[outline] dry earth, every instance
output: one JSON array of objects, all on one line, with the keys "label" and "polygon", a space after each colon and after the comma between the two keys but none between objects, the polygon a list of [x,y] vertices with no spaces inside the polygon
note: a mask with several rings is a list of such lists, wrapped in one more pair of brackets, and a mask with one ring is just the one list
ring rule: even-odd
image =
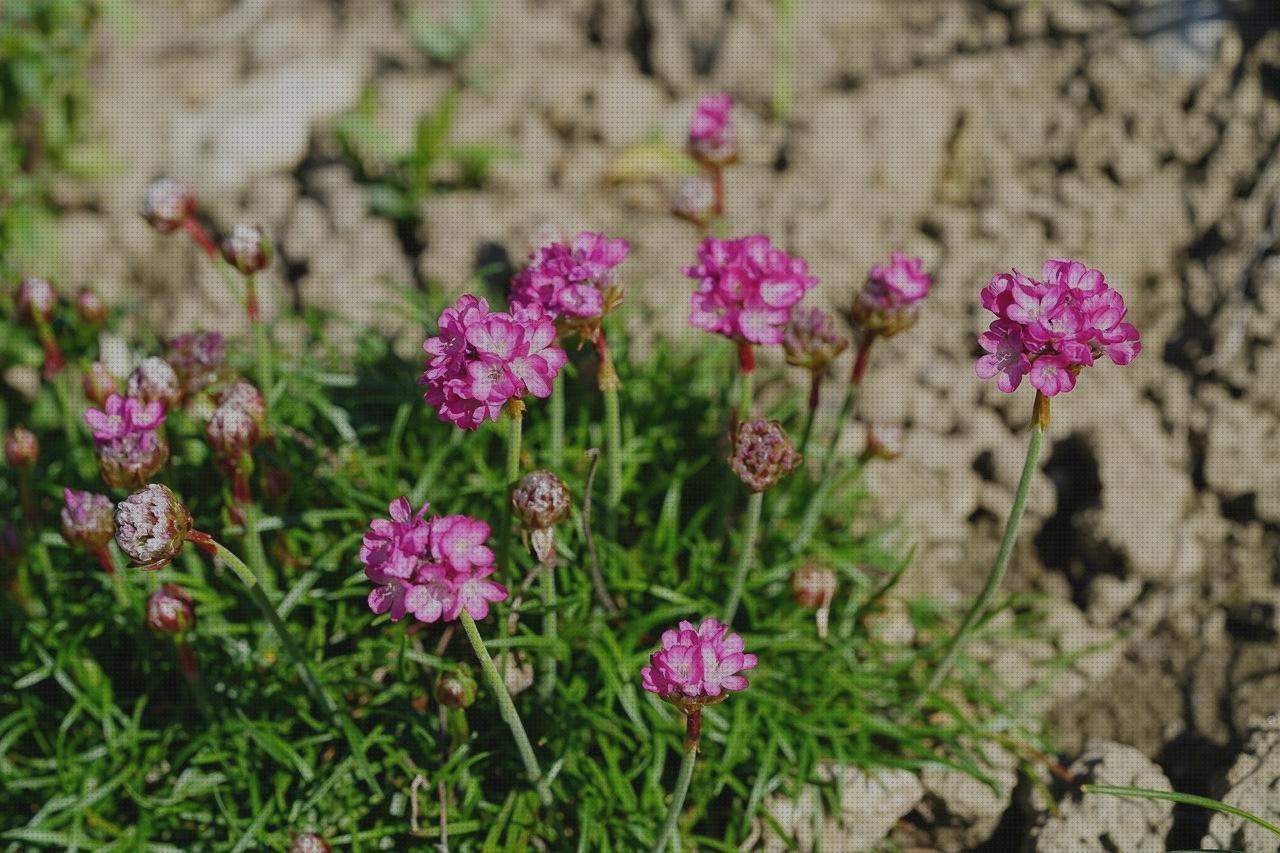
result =
[{"label": "dry earth", "polygon": [[[183,241],[155,236],[136,214],[148,181],[169,174],[193,184],[216,222],[259,221],[279,244],[273,303],[318,306],[397,335],[405,353],[417,348],[426,318],[404,318],[388,308],[392,286],[432,280],[460,290],[479,262],[521,257],[529,230],[546,221],[628,236],[629,319],[637,336],[685,335],[683,264],[695,241],[654,186],[603,187],[613,158],[658,128],[677,141],[696,96],[720,88],[737,95],[745,162],[729,176],[732,231],[766,231],[809,260],[830,303],[843,304],[869,265],[899,245],[925,257],[938,282],[919,326],[876,351],[862,414],[907,420],[913,429],[905,457],[870,474],[884,513],[899,513],[921,544],[911,590],[951,598],[975,592],[1020,468],[1030,395],[1004,396],[972,376],[977,290],[995,271],[1067,255],[1101,268],[1126,297],[1146,350],[1130,368],[1090,370],[1077,392],[1060,401],[1009,584],[1051,593],[1050,621],[1057,640],[1029,656],[1113,642],[1066,671],[1043,702],[1067,760],[1096,775],[1221,796],[1238,783],[1274,797],[1274,734],[1260,770],[1228,774],[1262,718],[1280,709],[1280,251],[1275,240],[1280,223],[1280,31],[1265,32],[1266,12],[1143,37],[1138,33],[1178,4],[1049,0],[984,4],[959,0],[799,0],[795,111],[787,124],[767,120],[776,31],[769,0],[494,0],[490,30],[455,68],[431,65],[413,45],[392,2],[138,0],[139,30],[129,38],[105,33],[94,75],[98,128],[121,163],[119,173],[97,185],[61,187],[67,287],[90,282],[117,300],[138,300],[138,319],[167,331],[236,321],[230,293]],[[899,839],[925,847],[1062,850],[1197,847],[1209,819],[1192,811],[1082,805],[1069,797],[1052,820],[1023,780],[1010,807],[953,779],[925,779],[925,798],[897,809]],[[462,79],[480,82],[465,92],[455,139],[505,143],[520,156],[498,166],[486,189],[434,196],[422,205],[423,227],[406,231],[368,214],[365,195],[338,154],[330,124],[376,81],[387,126],[407,140],[415,119]],[[1011,680],[1032,676],[1025,651],[1002,659]],[[874,791],[848,810],[879,808]]]}]

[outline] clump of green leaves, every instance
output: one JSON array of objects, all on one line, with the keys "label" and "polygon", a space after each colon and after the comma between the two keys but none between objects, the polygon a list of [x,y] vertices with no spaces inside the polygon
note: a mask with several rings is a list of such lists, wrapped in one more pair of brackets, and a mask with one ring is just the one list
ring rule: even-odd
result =
[{"label": "clump of green leaves", "polygon": [[419,49],[434,61],[441,63],[452,63],[464,56],[484,32],[488,24],[490,11],[489,0],[470,0],[452,7],[442,20],[415,14],[408,15],[409,24]]}]

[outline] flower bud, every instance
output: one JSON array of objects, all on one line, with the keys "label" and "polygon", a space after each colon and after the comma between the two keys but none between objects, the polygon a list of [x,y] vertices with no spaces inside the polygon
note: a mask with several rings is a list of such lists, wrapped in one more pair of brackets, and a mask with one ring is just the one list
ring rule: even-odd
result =
[{"label": "flower bud", "polygon": [[331,846],[323,837],[315,833],[300,833],[293,836],[288,853],[331,853]]},{"label": "flower bud", "polygon": [[175,370],[187,395],[192,395],[218,381],[226,369],[225,354],[222,336],[216,332],[182,334],[168,342],[165,359]]},{"label": "flower bud", "polygon": [[58,305],[58,296],[54,287],[46,278],[30,277],[22,281],[17,291],[15,301],[19,319],[32,323],[38,317],[46,322],[51,319]]},{"label": "flower bud", "polygon": [[873,420],[867,425],[866,440],[866,454],[889,461],[899,458],[904,449],[906,434],[905,429],[899,424],[882,420]]},{"label": "flower bud", "polygon": [[249,275],[260,271],[270,264],[271,256],[271,247],[262,229],[258,226],[244,225],[237,225],[222,243],[222,252],[225,260],[243,274]]},{"label": "flower bud", "polygon": [[176,371],[164,359],[154,356],[144,359],[130,375],[127,382],[127,396],[139,399],[144,402],[161,401],[167,409],[173,407],[181,400],[182,390]]},{"label": "flower bud", "polygon": [[214,451],[222,458],[228,460],[237,460],[245,454],[250,452],[260,436],[258,423],[248,411],[234,404],[222,403],[216,409],[206,428],[207,437]]},{"label": "flower bud", "polygon": [[730,467],[743,482],[749,492],[761,492],[771,487],[797,467],[802,460],[789,437],[779,422],[761,419],[740,423],[732,439],[732,452],[728,460]]},{"label": "flower bud", "polygon": [[454,671],[442,673],[437,680],[434,693],[437,701],[443,706],[456,709],[469,707],[475,702],[477,693],[477,684],[468,666],[462,665]]},{"label": "flower bud", "polygon": [[161,179],[154,182],[149,188],[143,215],[151,226],[160,233],[170,233],[181,227],[185,221],[191,217],[195,209],[195,197],[189,188],[176,180],[168,179]]},{"label": "flower bud", "polygon": [[75,305],[78,316],[85,323],[91,326],[102,326],[106,321],[109,313],[106,305],[99,294],[90,288],[85,287],[80,289],[77,293]]},{"label": "flower bud", "polygon": [[102,362],[94,361],[85,373],[83,380],[83,387],[86,398],[100,407],[104,407],[108,398],[114,394],[119,394],[119,383]]},{"label": "flower bud", "polygon": [[114,503],[108,496],[89,492],[64,489],[64,506],[60,513],[63,538],[71,545],[92,552],[101,551],[113,537],[115,532]]},{"label": "flower bud", "polygon": [[101,477],[105,483],[113,488],[137,490],[143,487],[151,477],[164,467],[169,457],[169,445],[163,433],[152,431],[127,434],[119,438],[96,444]]},{"label": "flower bud", "polygon": [[800,606],[810,609],[815,609],[830,604],[838,589],[838,578],[835,572],[831,569],[810,563],[803,566],[794,571],[791,578],[791,587],[794,599]]},{"label": "flower bud", "polygon": [[837,358],[849,345],[849,338],[839,333],[832,316],[817,308],[805,309],[799,308],[793,311],[791,320],[785,328],[783,344],[787,363],[814,371],[821,370]]},{"label": "flower bud", "polygon": [[549,470],[537,470],[526,475],[519,481],[512,494],[512,504],[516,515],[526,527],[533,530],[550,528],[565,520],[569,514],[571,503],[569,491],[561,479]]},{"label": "flower bud", "polygon": [[219,397],[219,405],[239,408],[247,414],[260,426],[265,422],[266,412],[266,401],[261,392],[250,382],[242,378],[238,378],[226,388]]},{"label": "flower bud", "polygon": [[144,568],[157,569],[168,563],[180,552],[191,529],[191,517],[186,507],[167,486],[151,483],[121,502],[116,509],[116,542],[129,557]]},{"label": "flower bud", "polygon": [[156,634],[180,635],[186,632],[195,622],[195,617],[192,598],[186,590],[176,584],[165,584],[148,598],[146,612],[147,626]]},{"label": "flower bud", "polygon": [[23,427],[19,426],[11,429],[4,435],[4,452],[7,463],[13,468],[28,468],[34,465],[39,456],[39,444],[35,434]]},{"label": "flower bud", "polygon": [[703,174],[682,177],[678,185],[671,209],[676,215],[695,223],[705,223],[714,213],[716,204],[714,183]]}]

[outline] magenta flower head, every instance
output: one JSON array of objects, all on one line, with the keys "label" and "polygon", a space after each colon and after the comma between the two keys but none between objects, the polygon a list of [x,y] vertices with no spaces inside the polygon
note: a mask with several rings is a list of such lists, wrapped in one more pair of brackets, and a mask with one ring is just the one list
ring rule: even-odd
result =
[{"label": "magenta flower head", "polygon": [[425,401],[437,409],[439,418],[471,431],[487,420],[497,420],[505,404],[531,395],[544,399],[551,394],[551,382],[567,361],[567,354],[556,344],[557,332],[553,319],[539,304],[515,305],[510,312],[492,312],[484,299],[467,294],[440,315],[439,333],[423,342],[429,360],[419,383],[426,386]]},{"label": "magenta flower head", "polygon": [[186,185],[171,179],[161,179],[152,183],[148,190],[143,215],[149,224],[159,233],[166,234],[177,230],[193,215],[196,203],[194,195]]},{"label": "magenta flower head", "polygon": [[784,339],[784,330],[791,317],[793,308],[819,280],[809,275],[806,262],[772,246],[769,238],[762,234],[732,240],[707,237],[698,249],[698,264],[684,268],[685,275],[699,282],[692,296],[692,311],[688,321],[695,327],[727,337],[741,344],[781,344]]},{"label": "magenta flower head", "polygon": [[650,656],[650,664],[641,669],[642,686],[647,691],[678,707],[687,714],[728,698],[729,694],[747,689],[748,679],[740,673],[756,668],[758,661],[756,654],[744,653],[743,638],[714,618],[708,617],[695,629],[690,622],[682,621],[676,628],[665,631],[661,636],[662,648]]},{"label": "magenta flower head", "polygon": [[731,164],[737,159],[738,153],[736,140],[732,125],[731,116],[734,103],[732,96],[725,94],[717,94],[702,97],[697,104],[689,126],[689,148],[694,157],[705,163],[720,166]]},{"label": "magenta flower head", "polygon": [[760,419],[741,423],[732,437],[732,451],[728,459],[729,465],[751,493],[763,492],[793,471],[803,460],[780,422]]},{"label": "magenta flower head", "polygon": [[367,597],[370,608],[377,614],[389,612],[394,622],[409,613],[421,622],[452,621],[464,610],[475,619],[486,618],[491,603],[507,599],[507,588],[486,579],[494,572],[494,553],[485,545],[490,533],[489,524],[464,516],[426,518],[427,504],[414,513],[407,498],[401,497],[389,505],[391,519],[374,519],[359,551],[366,575],[376,586]]},{"label": "magenta flower head", "polygon": [[916,322],[920,304],[927,295],[932,285],[932,278],[923,268],[923,260],[919,258],[908,259],[902,251],[894,251],[888,265],[877,265],[872,268],[864,286],[855,297],[851,313],[854,323],[869,334],[890,337],[910,327]]},{"label": "magenta flower head", "polygon": [[88,492],[64,489],[64,506],[60,513],[62,534],[67,543],[93,553],[100,552],[113,537],[115,532],[114,510],[116,506],[108,496]]},{"label": "magenta flower head", "polygon": [[797,308],[785,328],[783,342],[787,363],[815,372],[823,371],[849,346],[850,340],[840,333],[832,316],[818,308]]},{"label": "magenta flower head", "polygon": [[263,230],[257,226],[241,224],[235,226],[222,243],[221,248],[224,259],[234,268],[245,275],[251,275],[265,269],[271,262],[272,250]]},{"label": "magenta flower head", "polygon": [[21,282],[16,292],[15,303],[19,319],[30,322],[50,320],[57,308],[58,302],[57,291],[49,280],[37,277],[28,277]]},{"label": "magenta flower head", "polygon": [[629,243],[622,239],[610,239],[599,233],[581,232],[570,243],[555,242],[540,246],[530,257],[530,263],[515,276],[511,284],[510,299],[512,303],[538,304],[565,328],[580,331],[585,339],[594,339],[601,318],[615,309],[622,302],[622,288],[616,283],[614,270],[629,255]]},{"label": "magenta flower head", "polygon": [[180,636],[190,629],[196,623],[192,596],[183,588],[174,584],[165,584],[148,598],[146,608],[146,622],[149,629],[158,634]]},{"label": "magenta flower head", "polygon": [[9,466],[18,469],[31,468],[39,458],[39,443],[34,433],[23,427],[17,426],[12,428],[5,433],[3,442],[5,459]]},{"label": "magenta flower head", "polygon": [[174,407],[181,400],[182,388],[177,373],[171,365],[162,358],[153,356],[144,359],[128,377],[126,388],[128,397],[138,399],[145,403],[159,401],[167,409]]},{"label": "magenta flower head", "polygon": [[83,416],[91,429],[94,439],[99,442],[114,440],[132,433],[156,430],[165,421],[165,405],[157,400],[146,402],[134,397],[123,397],[114,393],[107,400],[104,410],[88,409]]},{"label": "magenta flower head", "polygon": [[107,399],[104,410],[87,409],[84,416],[92,431],[98,455],[101,473],[105,482],[113,488],[140,489],[168,460],[169,446],[160,428],[165,419],[164,404],[156,400],[146,404],[135,398],[126,398],[113,393]]},{"label": "magenta flower head", "polygon": [[1142,351],[1138,329],[1124,321],[1127,311],[1123,297],[1108,285],[1102,273],[1072,260],[1050,260],[1043,265],[1041,282],[1015,271],[995,276],[981,294],[982,306],[997,317],[977,340],[987,354],[978,359],[975,368],[980,379],[995,378],[998,389],[1008,394],[1016,390],[1025,375],[1036,389],[1047,398],[1073,390],[1079,372],[1104,355],[1117,365],[1127,365]]},{"label": "magenta flower head", "polygon": [[153,570],[161,568],[178,555],[192,530],[190,513],[185,506],[168,487],[158,484],[150,484],[129,496],[116,507],[115,519],[116,527],[115,538],[118,545],[134,562],[144,569]]},{"label": "magenta flower head", "polygon": [[171,365],[177,374],[185,393],[192,395],[219,381],[226,371],[226,360],[222,336],[216,332],[182,334],[169,341],[166,348],[165,361]]}]

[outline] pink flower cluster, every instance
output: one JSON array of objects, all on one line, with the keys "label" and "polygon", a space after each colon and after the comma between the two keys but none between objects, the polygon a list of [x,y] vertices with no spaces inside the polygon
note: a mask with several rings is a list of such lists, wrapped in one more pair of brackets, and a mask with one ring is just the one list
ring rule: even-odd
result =
[{"label": "pink flower cluster", "polygon": [[977,376],[984,379],[995,377],[998,390],[1012,394],[1026,375],[1035,388],[1048,397],[1073,390],[1078,372],[1104,355],[1117,365],[1126,365],[1139,355],[1141,345],[1136,327],[1124,321],[1127,310],[1122,296],[1107,284],[1102,273],[1073,260],[1049,260],[1043,265],[1041,282],[1015,271],[995,276],[981,294],[982,305],[997,317],[977,340],[986,352],[976,363]]},{"label": "pink flower cluster", "polygon": [[157,399],[146,403],[135,397],[124,397],[112,393],[106,401],[105,410],[87,409],[83,415],[90,428],[95,442],[102,443],[119,440],[131,435],[153,432],[165,421],[165,405]]},{"label": "pink flower cluster", "polygon": [[555,242],[539,247],[531,256],[529,265],[519,272],[512,281],[510,298],[513,303],[534,303],[542,306],[552,317],[598,318],[611,309],[605,294],[614,284],[614,269],[625,260],[629,252],[629,243],[623,239],[609,239],[600,233],[582,232],[575,236],[571,244]]},{"label": "pink flower cluster", "polygon": [[756,668],[758,661],[756,654],[744,653],[744,639],[715,618],[708,617],[695,629],[689,621],[681,621],[677,628],[665,631],[662,636],[662,648],[650,656],[650,664],[641,669],[642,688],[687,711],[724,700],[729,693],[744,690],[749,683],[741,673]]},{"label": "pink flower cluster", "polygon": [[755,235],[733,240],[706,238],[698,249],[698,264],[684,268],[686,276],[698,280],[698,286],[692,296],[693,309],[689,318],[690,324],[703,330],[723,335],[741,343],[778,344],[784,341],[784,330],[791,317],[792,309],[817,282],[817,278],[809,275],[806,262],[772,246],[768,236]]},{"label": "pink flower cluster", "polygon": [[932,285],[932,278],[923,268],[923,260],[917,257],[909,259],[902,251],[894,251],[888,265],[875,265],[870,271],[865,285],[855,298],[853,313],[855,321],[867,331],[887,337],[904,330],[915,322],[921,301],[926,297]]},{"label": "pink flower cluster", "polygon": [[702,97],[698,103],[689,126],[689,146],[696,157],[709,162],[723,164],[732,160],[736,154],[736,142],[731,122],[733,99],[729,94],[716,94]]},{"label": "pink flower cluster", "polygon": [[462,515],[426,518],[427,503],[415,513],[406,497],[401,497],[389,504],[391,519],[374,519],[364,537],[360,553],[366,575],[376,586],[368,595],[368,605],[377,614],[389,612],[393,621],[398,621],[407,613],[426,623],[455,620],[463,610],[476,619],[484,619],[491,603],[506,600],[508,593],[505,587],[486,578],[494,572],[494,554],[485,544],[491,531],[487,523]]},{"label": "pink flower cluster", "polygon": [[168,458],[169,450],[167,441],[159,431],[166,417],[164,404],[158,400],[145,403],[134,397],[124,397],[113,393],[107,399],[103,410],[87,409],[83,416],[92,431],[104,480],[112,487],[138,489],[164,465]]},{"label": "pink flower cluster", "polygon": [[552,317],[539,304],[514,304],[509,312],[492,312],[484,299],[466,293],[439,317],[439,334],[426,339],[423,347],[429,358],[426,369],[419,381],[426,386],[425,401],[437,409],[440,419],[473,431],[485,420],[497,420],[505,404],[530,394],[541,399],[550,395],[552,381],[567,360],[566,352],[556,345],[557,333]]}]

